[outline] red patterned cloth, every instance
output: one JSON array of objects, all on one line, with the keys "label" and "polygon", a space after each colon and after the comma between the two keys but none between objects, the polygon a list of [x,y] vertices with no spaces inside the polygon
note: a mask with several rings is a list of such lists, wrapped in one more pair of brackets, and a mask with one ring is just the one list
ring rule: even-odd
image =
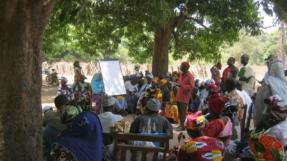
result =
[{"label": "red patterned cloth", "polygon": [[198,161],[222,161],[223,159],[222,153],[223,153],[224,148],[224,144],[220,141],[217,139],[210,137],[203,136],[195,139],[190,139],[185,142],[180,148],[177,158],[178,161],[193,161],[191,160]]},{"label": "red patterned cloth", "polygon": [[203,134],[206,136],[217,138],[219,135],[223,130],[225,126],[224,121],[221,119],[215,119],[213,120],[212,120],[206,124],[205,128],[203,130]]},{"label": "red patterned cloth", "polygon": [[222,80],[225,81],[229,78],[229,74],[232,70],[232,67],[230,66],[226,68],[223,72]]},{"label": "red patterned cloth", "polygon": [[214,83],[212,83],[208,85],[207,88],[210,94],[212,95],[217,94],[217,96],[220,92],[220,90],[219,86]]},{"label": "red patterned cloth", "polygon": [[225,104],[228,100],[228,98],[224,96],[214,95],[213,95],[209,98],[208,105],[209,111],[210,113],[219,114],[223,112],[225,107]]}]

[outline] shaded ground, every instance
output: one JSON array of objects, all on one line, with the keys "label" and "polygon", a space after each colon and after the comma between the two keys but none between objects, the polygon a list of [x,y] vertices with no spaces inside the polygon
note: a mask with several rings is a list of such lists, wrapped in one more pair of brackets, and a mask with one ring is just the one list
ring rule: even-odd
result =
[{"label": "shaded ground", "polygon": [[45,103],[53,103],[54,101],[55,96],[57,92],[57,87],[51,87],[44,85],[42,87],[42,96],[41,98],[42,104]]}]

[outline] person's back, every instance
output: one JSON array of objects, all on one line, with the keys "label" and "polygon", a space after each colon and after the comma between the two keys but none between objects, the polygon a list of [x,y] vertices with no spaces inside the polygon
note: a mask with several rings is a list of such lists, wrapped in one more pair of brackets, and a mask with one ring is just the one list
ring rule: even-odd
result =
[{"label": "person's back", "polygon": [[164,117],[159,115],[158,112],[160,108],[160,104],[157,100],[153,99],[151,99],[147,102],[146,109],[146,113],[143,115],[142,115],[135,119],[131,126],[130,131],[131,133],[146,134],[157,134],[161,135],[164,134],[172,136],[172,127],[168,120]]},{"label": "person's back", "polygon": [[178,154],[177,159],[179,161],[192,161],[190,160],[199,161],[209,161],[213,160],[222,161],[223,159],[223,155],[224,146],[222,142],[215,138],[204,136],[202,136],[195,139],[189,139],[189,140],[185,142],[185,144],[181,146]]},{"label": "person's back", "polygon": [[53,157],[53,161],[63,160],[76,161],[101,161],[103,153],[103,143],[102,130],[100,122],[97,116],[90,112],[83,112],[75,117],[70,121],[70,125],[68,130],[64,131],[55,143],[53,147],[52,153]]},{"label": "person's back", "polygon": [[61,109],[68,103],[68,101],[67,97],[63,95],[60,95],[55,98],[55,105],[57,109],[57,111],[50,110],[45,112],[44,111],[43,122],[43,148],[44,158],[48,158],[49,156],[49,151],[50,153],[52,143],[54,142],[59,134],[67,128],[67,126],[61,122],[60,113]]},{"label": "person's back", "polygon": [[43,122],[44,126],[48,127],[46,126],[48,126],[58,130],[61,131],[65,129],[66,129],[66,125],[62,124],[61,121],[59,113],[55,111],[48,111],[44,113]]},{"label": "person's back", "polygon": [[[134,120],[134,121],[131,125],[130,129],[130,133],[132,133],[149,136],[170,136],[171,139],[172,137],[172,127],[168,120],[164,117],[157,114],[147,114],[140,116]],[[139,141],[137,141],[133,143],[137,145],[144,146],[159,147],[163,145],[159,143],[161,142],[152,142],[144,141],[146,142]]]},{"label": "person's back", "polygon": [[190,138],[189,138],[182,144],[178,145],[179,150],[177,154],[177,161],[211,161],[215,160],[218,161],[222,161],[223,159],[224,143],[219,140],[213,137],[203,136],[202,135],[203,133],[201,129],[205,127],[206,121],[205,116],[199,113],[196,115],[191,115],[187,118],[185,126],[186,126],[187,132]]},{"label": "person's back", "polygon": [[115,108],[116,100],[114,97],[110,96],[105,96],[104,95],[102,104],[104,112],[105,113],[103,113],[99,115],[99,119],[101,123],[103,129],[104,141],[104,145],[108,145],[112,144],[113,140],[111,136],[111,129],[117,122],[122,120],[124,118],[120,115],[114,114],[113,112]]},{"label": "person's back", "polygon": [[157,114],[146,114],[141,116],[140,116],[134,120],[134,121],[131,126],[130,132],[133,133],[143,133],[141,134],[147,133],[145,134],[159,133],[163,134],[164,133],[168,134],[170,129],[172,129],[170,124],[168,120],[164,117]]},{"label": "person's back", "polygon": [[202,129],[204,135],[207,136],[216,138],[220,139],[225,142],[229,142],[228,141],[232,135],[232,127],[233,125],[231,121],[227,116],[223,116],[223,112],[225,108],[225,105],[228,100],[228,98],[224,96],[214,95],[213,95],[209,98],[208,103],[208,109],[209,113],[206,117],[206,118],[208,121],[208,122],[204,128]]},{"label": "person's back", "polygon": [[103,132],[106,133],[110,133],[111,131],[111,127],[117,122],[123,119],[124,118],[120,115],[114,114],[111,112],[105,112],[101,114],[100,113],[99,118],[100,120],[103,128]]}]

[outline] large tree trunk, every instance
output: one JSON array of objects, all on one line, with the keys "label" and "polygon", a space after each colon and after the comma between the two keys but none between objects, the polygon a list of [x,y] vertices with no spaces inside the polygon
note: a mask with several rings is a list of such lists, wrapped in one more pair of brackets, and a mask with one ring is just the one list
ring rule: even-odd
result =
[{"label": "large tree trunk", "polygon": [[155,33],[154,45],[153,54],[152,71],[155,76],[164,75],[168,72],[168,62],[169,64],[168,51],[169,47],[172,33],[172,27],[169,23],[168,25],[166,25],[164,29],[158,29]]},{"label": "large tree trunk", "polygon": [[42,122],[41,117],[41,74],[40,45],[42,34],[47,23],[49,14],[53,8],[54,0],[0,0],[0,7],[1,12],[0,17],[0,93],[1,91],[0,100],[1,109],[0,112],[0,123],[2,123],[3,127],[4,150],[0,160],[5,161],[42,161],[42,137],[41,126]]}]

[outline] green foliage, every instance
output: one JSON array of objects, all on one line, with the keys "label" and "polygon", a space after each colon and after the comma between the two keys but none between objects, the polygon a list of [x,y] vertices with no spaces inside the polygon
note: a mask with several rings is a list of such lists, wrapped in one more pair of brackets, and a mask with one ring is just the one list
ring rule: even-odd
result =
[{"label": "green foliage", "polygon": [[281,154],[277,149],[273,149],[272,147],[271,154],[272,152],[272,156],[274,160],[275,161],[280,161],[284,160],[284,154]]},{"label": "green foliage", "polygon": [[185,53],[189,54],[191,60],[198,59],[203,59],[207,61],[217,61],[220,57],[219,47],[225,42],[230,44],[237,40],[239,31],[243,28],[247,30],[249,34],[255,35],[259,33],[258,25],[259,26],[259,21],[257,7],[253,1],[222,1],[217,0],[213,1],[189,1],[188,5],[192,15],[196,14],[196,21],[186,21],[179,29],[179,38],[176,38],[176,54],[180,54]]},{"label": "green foliage", "polygon": [[268,55],[272,54],[276,54],[280,52],[280,43],[281,39],[280,34],[277,30],[276,32],[270,33],[265,33],[261,35],[255,36],[251,36],[244,34],[246,33],[241,32],[240,36],[239,41],[235,43],[231,46],[226,46],[221,49],[224,60],[225,61],[231,56],[237,58],[235,59],[240,60],[240,56],[245,53],[249,54],[250,56],[250,63],[255,64],[261,65],[264,64],[264,59],[268,57]]},{"label": "green foliage", "polygon": [[[155,32],[170,28],[171,32],[170,52],[174,58],[181,58],[188,55],[190,60],[195,60],[216,61],[221,58],[220,47],[223,44],[233,44],[239,37],[239,32],[242,28],[252,35],[256,35],[260,33],[260,20],[258,16],[258,5],[252,0],[232,0],[228,1],[224,0],[165,0],[99,0],[61,0],[57,5],[55,11],[52,16],[45,35],[43,47],[44,48],[45,58],[50,60],[62,58],[66,53],[81,55],[91,54],[95,59],[117,57],[122,58],[123,56],[128,60],[142,63],[151,61],[152,56],[158,53],[153,53],[154,36]],[[132,58],[126,57],[127,52]]]},{"label": "green foliage", "polygon": [[93,8],[96,7],[91,1],[83,0],[84,1],[70,0],[62,0],[55,6],[55,11],[51,17],[49,23],[48,27],[44,35],[43,48],[44,54],[44,58],[49,61],[59,60],[67,55],[69,59],[74,58],[82,60],[95,60],[105,58],[109,58],[114,57],[116,52],[118,49],[118,45],[121,41],[123,31],[119,30],[120,26],[106,23],[110,21],[110,17],[103,17],[94,13]]}]

